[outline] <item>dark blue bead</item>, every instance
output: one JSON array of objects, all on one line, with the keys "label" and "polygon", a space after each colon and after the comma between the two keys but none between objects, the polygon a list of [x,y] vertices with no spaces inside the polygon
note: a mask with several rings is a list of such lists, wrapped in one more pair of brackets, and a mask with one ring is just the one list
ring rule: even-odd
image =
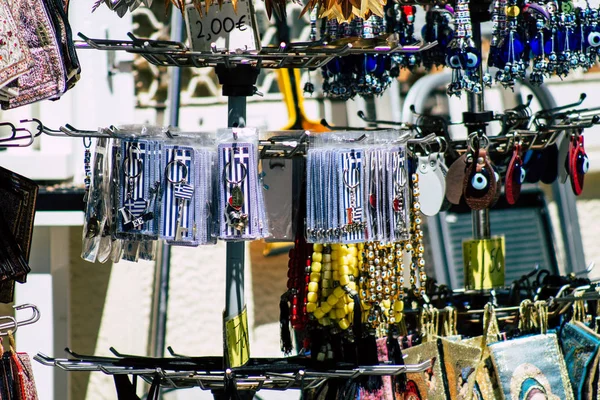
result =
[{"label": "dark blue bead", "polygon": [[543,53],[543,45],[540,34],[537,34],[535,37],[530,40],[530,46],[532,53],[536,56],[541,56]]},{"label": "dark blue bead", "polygon": [[370,73],[374,72],[377,68],[377,61],[374,55],[365,55],[364,58],[364,71],[368,73]]},{"label": "dark blue bead", "polygon": [[340,59],[338,58],[334,58],[334,59],[330,61],[327,65],[327,69],[333,74],[337,74],[340,72],[341,68],[340,63]]}]

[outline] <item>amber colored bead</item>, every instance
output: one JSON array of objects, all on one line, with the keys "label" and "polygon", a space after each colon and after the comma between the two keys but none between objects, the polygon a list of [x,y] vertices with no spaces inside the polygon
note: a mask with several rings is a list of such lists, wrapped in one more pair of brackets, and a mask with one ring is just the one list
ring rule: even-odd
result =
[{"label": "amber colored bead", "polygon": [[344,330],[348,329],[350,325],[348,319],[344,318],[341,318],[338,322],[339,327],[343,330]]}]

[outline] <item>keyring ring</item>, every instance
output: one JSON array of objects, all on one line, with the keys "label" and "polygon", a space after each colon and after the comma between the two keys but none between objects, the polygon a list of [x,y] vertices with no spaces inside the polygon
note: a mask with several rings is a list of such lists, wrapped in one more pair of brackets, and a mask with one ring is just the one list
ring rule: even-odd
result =
[{"label": "keyring ring", "polygon": [[436,139],[440,147],[440,148],[439,152],[445,154],[448,149],[448,143],[444,136],[437,136]]},{"label": "keyring ring", "polygon": [[474,149],[475,139],[479,139],[479,148],[486,149],[486,151],[488,147],[490,143],[490,142],[489,138],[484,134],[480,136],[475,132],[474,132],[469,135],[469,143],[472,149],[473,147]]},{"label": "keyring ring", "polygon": [[[165,173],[167,181],[172,184],[179,184],[187,181],[188,173],[188,168],[186,164],[180,160],[171,160],[167,165],[165,169]],[[175,181],[169,178],[169,168],[173,163],[175,167],[176,166],[181,166],[183,171],[183,175],[181,179],[179,181]]]},{"label": "keyring ring", "polygon": [[133,179],[139,177],[142,173],[143,161],[139,158],[134,158],[137,162],[138,166],[137,170],[138,170],[137,174],[133,175],[128,174],[128,170],[126,167],[130,158],[128,155],[127,157],[125,157],[123,161],[124,171],[123,170],[124,174],[127,178]]},{"label": "keyring ring", "polygon": [[353,166],[352,172],[356,174],[356,179],[357,183],[353,185],[350,185],[347,180],[348,170],[347,168],[344,169],[343,180],[344,184],[350,189],[353,189],[359,186],[360,182],[360,172],[358,168],[354,167]]},{"label": "keyring ring", "polygon": [[233,186],[239,185],[239,184],[243,182],[247,175],[247,169],[244,163],[239,164],[242,168],[242,177],[237,181],[232,181],[228,178],[227,173],[226,174],[228,168],[227,167],[231,165],[231,162],[228,162],[225,166],[223,173],[223,178],[225,182]]}]

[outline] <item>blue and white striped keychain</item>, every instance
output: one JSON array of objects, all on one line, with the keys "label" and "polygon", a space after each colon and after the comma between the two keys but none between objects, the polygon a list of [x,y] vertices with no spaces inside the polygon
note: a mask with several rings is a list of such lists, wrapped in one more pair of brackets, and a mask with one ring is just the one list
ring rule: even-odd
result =
[{"label": "blue and white striped keychain", "polygon": [[161,142],[154,140],[124,140],[122,144],[122,154],[121,187],[117,218],[117,237],[128,239],[134,238],[143,239],[156,239],[158,235],[158,227],[156,223],[158,186],[160,184],[159,165]]},{"label": "blue and white striped keychain", "polygon": [[259,179],[258,166],[258,130],[247,128],[236,128],[218,131],[219,142],[218,149],[219,193],[219,213],[220,219],[219,238],[223,240],[254,240],[268,236],[268,227],[262,186]]},{"label": "blue and white striped keychain", "polygon": [[161,222],[160,227],[160,237],[170,244],[187,245],[197,245],[195,234],[196,202],[194,196],[195,190],[194,185],[196,177],[196,151],[191,147],[165,145],[163,152],[164,173]]},{"label": "blue and white striped keychain", "polygon": [[340,220],[344,222],[341,242],[346,243],[355,243],[364,241],[366,224],[363,209],[363,186],[361,183],[361,175],[363,171],[362,156],[364,151],[351,149],[353,150],[339,152],[340,169],[338,169],[338,175],[341,171],[341,185],[339,185],[340,207],[339,212]]}]

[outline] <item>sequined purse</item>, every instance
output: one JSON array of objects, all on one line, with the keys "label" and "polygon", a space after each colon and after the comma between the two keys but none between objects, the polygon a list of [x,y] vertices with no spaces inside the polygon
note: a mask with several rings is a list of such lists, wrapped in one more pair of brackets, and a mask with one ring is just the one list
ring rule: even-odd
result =
[{"label": "sequined purse", "polygon": [[594,332],[581,322],[572,322],[566,324],[560,331],[560,343],[564,356],[569,378],[571,382],[576,398],[583,400],[597,398],[598,387],[593,385],[594,378],[598,371],[598,357],[600,346],[600,336]]},{"label": "sequined purse", "polygon": [[475,373],[476,367],[481,357],[481,349],[477,347],[444,339],[439,338],[403,351],[407,356],[405,360],[407,364],[417,364],[429,359],[434,359],[433,367],[424,372],[406,374],[408,380],[404,394],[405,398],[437,400],[468,400],[469,386],[475,379]]},{"label": "sequined purse", "polygon": [[79,79],[81,69],[72,37],[72,32],[62,0],[44,0],[54,26],[55,31],[59,40],[61,56],[65,69],[67,84],[67,89],[71,89]]},{"label": "sequined purse", "polygon": [[9,109],[21,106],[45,99],[56,97],[65,92],[66,88],[66,71],[59,45],[59,41],[48,9],[45,3],[39,0],[15,0],[12,4],[12,12],[17,24],[20,36],[24,37],[35,66],[6,86],[18,94],[2,102],[2,109]]},{"label": "sequined purse", "polygon": [[493,363],[502,391],[504,399],[518,400],[533,399],[537,395],[549,400],[573,400],[574,398],[565,361],[561,353],[556,334],[552,333],[532,335],[508,341],[496,343],[489,345]]},{"label": "sequined purse", "polygon": [[32,66],[33,62],[30,51],[21,34],[7,1],[0,4],[0,36],[3,40],[0,40],[0,87],[4,86],[26,72]]}]

